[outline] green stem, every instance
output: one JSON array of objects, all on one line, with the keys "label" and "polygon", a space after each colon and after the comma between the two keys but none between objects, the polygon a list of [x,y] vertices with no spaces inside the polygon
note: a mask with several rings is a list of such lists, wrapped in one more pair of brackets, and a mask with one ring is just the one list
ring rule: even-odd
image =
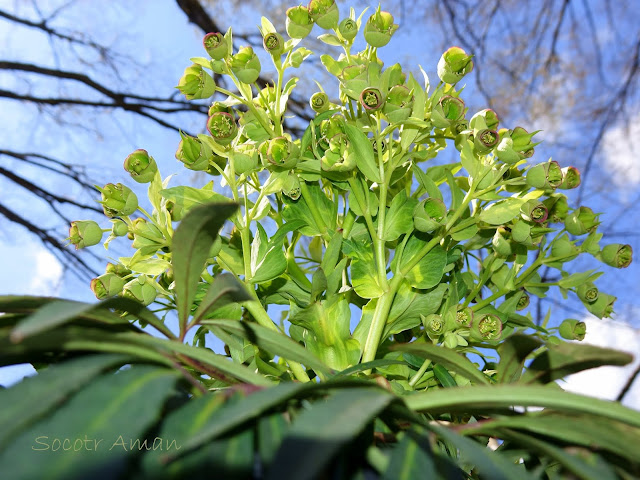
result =
[{"label": "green stem", "polygon": [[277,84],[276,89],[275,112],[275,132],[277,136],[282,136],[282,116],[284,112],[284,108],[281,112],[280,105],[281,98],[282,92],[282,86],[284,71],[282,67],[282,62],[280,56],[278,56],[277,62],[274,58],[274,64],[278,72]]},{"label": "green stem", "polygon": [[387,196],[388,188],[381,145],[383,138],[380,134],[381,128],[380,115],[376,114],[377,126],[377,133],[375,139],[377,147],[379,173],[381,178],[378,214],[378,219],[377,241],[375,246],[376,250],[376,254],[378,273],[380,284],[385,291],[388,288],[384,235]]},{"label": "green stem", "polygon": [[431,365],[431,361],[430,359],[426,359],[418,371],[411,379],[408,384],[412,387],[414,387],[418,382],[424,374],[429,366]]},{"label": "green stem", "polygon": [[472,307],[471,309],[475,312],[488,305],[505,295],[511,291],[510,289],[502,289],[497,292],[486,299],[483,300]]}]

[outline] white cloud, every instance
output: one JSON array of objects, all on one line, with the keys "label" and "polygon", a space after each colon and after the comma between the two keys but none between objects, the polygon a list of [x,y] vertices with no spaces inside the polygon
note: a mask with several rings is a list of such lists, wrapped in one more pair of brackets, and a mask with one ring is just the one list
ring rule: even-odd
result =
[{"label": "white cloud", "polygon": [[43,248],[39,248],[34,254],[35,260],[35,273],[33,276],[28,288],[28,293],[32,295],[56,295],[60,288],[60,284],[63,272],[62,266],[56,258],[49,252]]},{"label": "white cloud", "polygon": [[640,152],[640,114],[636,114],[627,124],[614,126],[605,133],[602,144],[602,149],[605,163],[612,173],[613,182],[618,186],[627,188],[634,187],[640,184],[640,163],[638,159]]},{"label": "white cloud", "polygon": [[[561,383],[564,389],[577,393],[600,398],[612,400],[616,398],[635,369],[640,362],[640,331],[634,329],[628,325],[619,321],[601,320],[594,317],[590,317],[583,320],[587,323],[587,333],[583,342],[598,346],[612,348],[630,353],[634,356],[634,362],[624,367],[602,367],[585,371],[569,376],[565,383]],[[627,406],[640,410],[640,378],[637,378],[622,402]]]}]

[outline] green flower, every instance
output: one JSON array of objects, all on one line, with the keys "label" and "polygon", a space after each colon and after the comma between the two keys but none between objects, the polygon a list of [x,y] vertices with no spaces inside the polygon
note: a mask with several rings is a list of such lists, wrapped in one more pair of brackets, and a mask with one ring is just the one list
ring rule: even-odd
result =
[{"label": "green flower", "polygon": [[102,199],[99,203],[103,205],[104,214],[109,217],[124,216],[128,216],[135,212],[138,207],[138,199],[131,189],[120,183],[114,184],[109,183],[102,188],[96,187],[102,194]]},{"label": "green flower", "polygon": [[485,154],[490,152],[494,147],[498,145],[500,138],[498,133],[494,130],[485,129],[478,132],[474,137],[474,146],[477,152],[481,154]]},{"label": "green flower", "polygon": [[76,247],[76,250],[95,245],[101,242],[103,235],[103,230],[95,221],[87,220],[85,221],[73,221],[70,225],[68,241]]},{"label": "green flower", "polygon": [[455,322],[457,327],[471,328],[473,321],[473,310],[469,307],[464,308],[460,308],[456,311],[455,316]]},{"label": "green flower", "polygon": [[492,239],[492,245],[494,250],[499,256],[503,257],[507,257],[512,255],[513,251],[511,243],[509,240],[509,232],[503,227],[498,227]]},{"label": "green flower", "polygon": [[633,251],[631,246],[627,244],[616,244],[608,244],[603,248],[598,257],[607,265],[617,268],[627,268],[632,262]]},{"label": "green flower", "polygon": [[195,138],[184,134],[180,132],[181,139],[174,157],[184,164],[186,168],[196,171],[205,171],[208,169],[210,159],[214,156],[209,146],[201,142]]},{"label": "green flower", "polygon": [[207,128],[214,140],[219,144],[223,146],[229,145],[236,137],[238,133],[238,126],[233,115],[225,112],[217,112],[210,116],[207,122]]},{"label": "green flower", "polygon": [[394,85],[389,91],[383,108],[383,112],[390,123],[401,123],[411,116],[414,100],[413,92],[403,85]]},{"label": "green flower", "polygon": [[542,203],[537,200],[533,199],[523,204],[520,211],[523,219],[530,222],[539,223],[543,223],[547,220],[548,214],[548,210],[546,206]]},{"label": "green flower", "polygon": [[287,177],[284,182],[282,190],[283,194],[289,197],[293,200],[297,200],[301,194],[301,189],[300,180],[296,174],[291,172]]},{"label": "green flower", "polygon": [[471,55],[467,55],[465,51],[458,47],[452,47],[443,53],[437,65],[437,73],[440,79],[444,82],[452,85],[456,83],[473,70],[473,63]]},{"label": "green flower", "polygon": [[131,274],[131,270],[127,268],[122,264],[118,263],[119,264],[114,264],[109,262],[106,266],[105,273],[112,273],[120,277],[125,277]]},{"label": "green flower", "polygon": [[417,230],[423,232],[431,232],[441,227],[447,211],[446,207],[442,200],[435,198],[427,198],[419,203],[414,209],[413,216],[414,225]]},{"label": "green flower", "polygon": [[233,162],[235,175],[240,175],[251,172],[258,167],[259,161],[257,149],[252,145],[243,145],[235,152],[231,158]]},{"label": "green flower", "polygon": [[446,128],[459,122],[464,117],[465,109],[465,104],[461,99],[448,95],[443,95],[440,99],[431,109],[431,121],[436,128]]},{"label": "green flower", "polygon": [[379,6],[375,14],[370,17],[364,27],[364,37],[366,42],[373,47],[379,48],[387,45],[395,32],[399,27],[399,25],[393,23],[395,18],[388,12],[381,11],[380,6]]},{"label": "green flower", "polygon": [[348,41],[353,40],[356,36],[358,32],[358,26],[356,21],[350,18],[344,18],[340,23],[338,27],[338,31],[342,38]]},{"label": "green flower", "polygon": [[322,92],[316,92],[311,96],[310,101],[310,105],[313,110],[317,113],[322,113],[330,108],[330,103],[329,98],[326,93]]},{"label": "green flower", "polygon": [[276,32],[270,32],[265,35],[263,39],[263,43],[264,49],[274,57],[280,56],[284,50],[284,40],[282,36]]},{"label": "green flower", "polygon": [[155,281],[144,275],[142,275],[125,284],[123,288],[123,296],[139,302],[145,306],[150,305],[155,299],[157,295],[157,289],[151,284]]},{"label": "green flower", "polygon": [[230,43],[228,38],[224,35],[218,32],[214,33],[209,33],[204,36],[203,41],[203,46],[212,59],[216,60],[220,60],[226,57],[230,54]]},{"label": "green flower", "polygon": [[595,229],[600,223],[598,220],[598,214],[595,214],[590,208],[581,206],[566,216],[564,223],[567,231],[573,235],[583,235]]},{"label": "green flower", "polygon": [[596,301],[599,295],[599,291],[597,287],[591,282],[587,282],[580,285],[576,288],[576,293],[582,302],[588,303],[592,303]]},{"label": "green flower", "polygon": [[516,306],[516,311],[520,311],[526,308],[530,303],[530,296],[524,291],[522,291],[519,299]]},{"label": "green flower", "polygon": [[339,10],[334,0],[310,0],[308,7],[308,11],[311,18],[317,25],[324,29],[334,29],[338,27],[339,15]]},{"label": "green flower", "polygon": [[551,245],[551,256],[553,257],[562,258],[561,262],[567,262],[577,257],[580,253],[580,249],[569,238],[567,234],[563,234],[563,235],[554,239]]},{"label": "green flower", "polygon": [[597,299],[592,303],[586,303],[584,304],[588,311],[599,318],[606,318],[610,317],[613,312],[613,308],[614,304],[617,299],[615,296],[610,295],[600,292]]},{"label": "green flower", "polygon": [[498,316],[493,314],[487,314],[483,316],[472,325],[471,334],[474,339],[481,341],[490,341],[499,340],[501,336],[503,327],[502,322]]},{"label": "green flower", "polygon": [[554,189],[560,186],[563,180],[563,173],[558,163],[550,160],[550,161],[533,166],[526,172],[526,181],[528,185],[538,189]]},{"label": "green flower", "polygon": [[180,79],[177,88],[188,100],[208,98],[212,96],[215,92],[216,86],[212,77],[202,69],[201,65],[193,64],[191,66],[186,68],[183,75]]},{"label": "green flower", "polygon": [[441,335],[446,332],[446,323],[442,316],[435,314],[431,314],[427,316],[420,315],[421,320],[427,334],[430,339],[434,341],[438,341]]},{"label": "green flower", "polygon": [[564,189],[572,189],[576,188],[580,185],[581,181],[581,176],[579,170],[574,167],[570,166],[562,169],[563,177],[562,183],[557,188]]},{"label": "green flower", "polygon": [[112,219],[111,221],[113,225],[112,230],[112,235],[115,237],[121,237],[127,235],[129,231],[128,226],[123,220],[119,219]]},{"label": "green flower", "polygon": [[276,137],[265,142],[261,145],[259,150],[265,166],[273,165],[285,169],[290,169],[294,168],[298,161],[299,157],[299,148],[286,137]]},{"label": "green flower", "polygon": [[345,133],[338,133],[329,139],[329,144],[321,159],[321,167],[322,171],[347,172],[356,168],[356,162],[355,151],[351,146]]},{"label": "green flower", "polygon": [[298,39],[305,38],[312,30],[314,23],[309,14],[307,7],[301,5],[299,6],[289,8],[286,12],[286,27],[287,33],[291,38]]},{"label": "green flower", "polygon": [[253,84],[259,77],[261,69],[261,65],[259,59],[250,46],[240,48],[240,49],[236,54],[231,57],[230,66],[231,70],[236,76],[240,82],[247,84]]},{"label": "green flower", "polygon": [[482,130],[488,129],[497,131],[499,124],[499,119],[496,113],[491,109],[483,109],[478,112],[472,116],[469,122],[469,126],[473,131],[474,135],[476,135]]},{"label": "green flower", "polygon": [[155,160],[150,156],[146,150],[142,149],[138,149],[125,158],[124,164],[124,168],[137,183],[148,183],[152,181],[158,170]]},{"label": "green flower", "polygon": [[573,319],[565,319],[561,324],[559,328],[559,333],[562,338],[569,340],[577,340],[582,341],[586,334],[586,323]]},{"label": "green flower", "polygon": [[106,273],[93,279],[90,284],[91,289],[98,300],[103,300],[103,299],[115,296],[121,293],[126,282],[119,276],[114,273]]},{"label": "green flower", "polygon": [[383,95],[379,89],[374,87],[370,87],[365,89],[361,92],[360,99],[360,103],[366,111],[371,112],[379,110],[383,106],[385,99]]}]

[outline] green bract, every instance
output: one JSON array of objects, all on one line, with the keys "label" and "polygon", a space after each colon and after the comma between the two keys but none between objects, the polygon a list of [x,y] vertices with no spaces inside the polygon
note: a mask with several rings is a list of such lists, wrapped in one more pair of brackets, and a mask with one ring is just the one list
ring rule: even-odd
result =
[{"label": "green bract", "polygon": [[68,241],[78,249],[79,249],[99,244],[103,236],[103,231],[95,221],[73,221],[70,226]]},{"label": "green bract", "polygon": [[230,52],[230,42],[226,36],[218,32],[214,33],[207,33],[203,39],[203,46],[212,59],[216,60],[220,60],[228,56]]},{"label": "green bract", "polygon": [[388,12],[382,11],[379,6],[376,13],[370,16],[364,27],[364,37],[367,43],[373,47],[382,47],[388,44],[392,36],[399,27],[399,25],[393,23],[395,18]]},{"label": "green bract", "polygon": [[306,37],[312,30],[314,23],[306,6],[298,6],[289,8],[286,13],[286,28],[288,35],[292,38],[301,39]]},{"label": "green bract", "polygon": [[438,63],[437,68],[437,72],[440,79],[444,82],[450,84],[454,84],[456,83],[473,70],[473,63],[471,55],[467,55],[465,51],[458,47],[451,47],[443,54]]},{"label": "green bract", "polygon": [[236,76],[240,82],[247,84],[253,84],[259,77],[261,69],[261,65],[259,59],[250,46],[240,48],[240,49],[236,54],[232,55],[229,65],[232,71]]},{"label": "green bract", "polygon": [[124,167],[126,171],[130,173],[131,177],[138,183],[149,183],[155,176],[158,170],[155,160],[150,156],[146,150],[142,149],[138,149],[127,157],[124,162]]},{"label": "green bract", "polygon": [[110,217],[121,216],[126,216],[130,215],[136,211],[138,207],[138,201],[137,197],[130,188],[120,183],[114,184],[109,183],[102,188],[95,186],[102,194],[102,199],[100,202],[103,206],[103,210],[106,216]]},{"label": "green bract", "polygon": [[212,77],[207,73],[203,69],[200,65],[194,64],[189,67],[187,67],[176,88],[182,92],[188,100],[208,98],[212,96],[215,91],[216,87],[215,83]]},{"label": "green bract", "polygon": [[337,6],[335,0],[310,0],[308,7],[308,11],[311,18],[317,25],[324,29],[333,29],[338,26],[339,16],[339,11]]}]

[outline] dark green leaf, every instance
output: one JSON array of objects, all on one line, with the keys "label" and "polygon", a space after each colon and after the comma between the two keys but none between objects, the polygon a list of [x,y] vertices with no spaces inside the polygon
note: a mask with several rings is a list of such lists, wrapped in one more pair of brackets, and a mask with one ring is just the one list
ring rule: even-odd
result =
[{"label": "dark green leaf", "polygon": [[435,458],[431,450],[429,439],[424,435],[417,433],[415,428],[405,431],[399,443],[394,448],[388,467],[383,476],[383,480],[412,480],[420,478],[437,480],[445,478],[438,471]]},{"label": "dark green leaf", "polygon": [[500,383],[509,383],[517,381],[521,376],[525,361],[529,354],[542,345],[541,341],[531,335],[519,334],[514,334],[506,339],[498,348],[498,352],[500,356],[500,363],[498,363],[496,380]]},{"label": "dark green leaf", "polygon": [[199,321],[209,313],[228,304],[252,300],[245,287],[231,274],[225,273],[215,277],[214,281],[209,287],[205,296],[202,300],[193,317]]},{"label": "dark green leaf", "polygon": [[186,325],[191,305],[195,296],[197,286],[211,247],[224,223],[237,209],[237,204],[209,204],[196,207],[190,210],[180,223],[174,234],[172,242],[172,262],[174,273],[176,300],[178,315],[181,325]]}]

